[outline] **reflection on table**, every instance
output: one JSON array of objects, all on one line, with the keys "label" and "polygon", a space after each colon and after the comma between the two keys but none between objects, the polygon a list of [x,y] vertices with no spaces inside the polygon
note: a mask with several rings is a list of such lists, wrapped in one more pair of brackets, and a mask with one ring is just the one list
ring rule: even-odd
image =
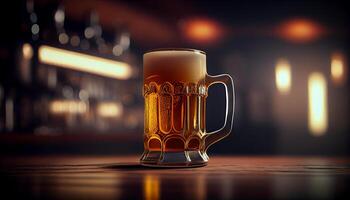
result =
[{"label": "reflection on table", "polygon": [[1,184],[5,195],[15,197],[61,199],[154,199],[267,199],[288,199],[295,198],[320,199],[330,199],[348,195],[346,188],[350,181],[350,160],[337,158],[289,157],[213,157],[208,166],[200,168],[180,168],[174,169],[146,168],[138,164],[138,157],[134,156],[124,157],[94,157],[50,156],[52,157],[4,158],[1,169]]}]

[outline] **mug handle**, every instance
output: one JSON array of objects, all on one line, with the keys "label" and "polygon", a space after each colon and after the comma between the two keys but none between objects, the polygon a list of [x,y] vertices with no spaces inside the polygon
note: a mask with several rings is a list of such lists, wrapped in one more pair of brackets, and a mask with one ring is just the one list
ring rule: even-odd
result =
[{"label": "mug handle", "polygon": [[206,133],[204,141],[205,141],[204,148],[204,152],[206,152],[209,147],[213,144],[220,140],[229,135],[232,130],[235,104],[234,85],[233,80],[231,76],[227,74],[224,74],[215,76],[206,75],[206,83],[207,88],[214,84],[220,83],[224,85],[225,86],[226,96],[226,105],[225,118],[224,125],[218,130],[208,133]]}]

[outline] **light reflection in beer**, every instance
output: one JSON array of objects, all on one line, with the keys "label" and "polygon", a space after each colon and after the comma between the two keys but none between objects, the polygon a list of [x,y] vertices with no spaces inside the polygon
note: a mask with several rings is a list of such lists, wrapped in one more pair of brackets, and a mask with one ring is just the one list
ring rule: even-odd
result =
[{"label": "light reflection in beer", "polygon": [[288,61],[284,59],[281,59],[277,61],[277,62],[275,70],[275,76],[276,86],[278,90],[281,94],[288,94],[290,90],[291,86],[292,78],[291,71],[291,67]]},{"label": "light reflection in beer", "polygon": [[87,104],[85,102],[73,100],[55,100],[50,103],[50,111],[55,114],[82,114],[87,112],[88,108]]},{"label": "light reflection in beer", "polygon": [[119,79],[127,79],[131,77],[132,73],[131,67],[126,63],[93,56],[71,51],[52,47],[44,45],[39,47],[39,61],[42,63],[56,66],[76,70],[96,74],[102,76]]},{"label": "light reflection in beer", "polygon": [[108,118],[111,117],[117,117],[121,116],[123,111],[123,107],[120,103],[112,102],[102,102],[104,103],[99,103],[97,107],[97,112],[99,116]]},{"label": "light reflection in beer", "polygon": [[327,85],[325,77],[321,73],[315,72],[310,75],[308,79],[308,126],[310,131],[312,135],[316,136],[320,136],[324,134],[328,127],[328,123],[327,92]]},{"label": "light reflection in beer", "polygon": [[160,198],[160,181],[158,176],[152,175],[146,175],[145,177],[144,175],[143,191],[144,195],[144,199],[147,200],[159,200]]},{"label": "light reflection in beer", "polygon": [[336,53],[332,55],[331,60],[331,77],[334,84],[339,85],[343,84],[344,83],[346,78],[345,73],[345,66],[344,59],[342,55],[338,53]]}]

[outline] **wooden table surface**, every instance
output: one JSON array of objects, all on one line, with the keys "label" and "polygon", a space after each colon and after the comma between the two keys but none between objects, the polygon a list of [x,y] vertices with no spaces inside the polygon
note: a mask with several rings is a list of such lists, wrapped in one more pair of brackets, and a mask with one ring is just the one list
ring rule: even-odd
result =
[{"label": "wooden table surface", "polygon": [[208,166],[197,168],[158,169],[139,166],[137,156],[117,156],[99,157],[77,156],[45,156],[43,157],[2,157],[0,171],[1,194],[12,198],[41,199],[168,199],[330,199],[342,197],[349,200],[350,166],[350,159],[346,158],[308,157],[264,157],[212,156]]}]

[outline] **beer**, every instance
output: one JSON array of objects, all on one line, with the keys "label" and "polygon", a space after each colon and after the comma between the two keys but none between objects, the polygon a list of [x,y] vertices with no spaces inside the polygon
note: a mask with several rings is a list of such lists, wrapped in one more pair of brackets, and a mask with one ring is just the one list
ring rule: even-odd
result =
[{"label": "beer", "polygon": [[[234,105],[233,84],[231,77],[227,75],[211,76],[207,74],[206,67],[206,56],[204,52],[190,49],[171,49],[167,50],[157,50],[150,52],[144,54],[144,76],[143,93],[145,101],[144,130],[144,152],[141,158],[141,164],[153,166],[204,166],[208,161],[208,157],[206,151],[209,146],[229,134],[232,128],[233,110]],[[225,85],[226,93],[226,114],[224,126],[219,130],[212,133],[207,133],[205,120],[207,89],[209,86],[216,83],[221,83]]]},{"label": "beer", "polygon": [[156,51],[144,54],[144,87],[145,109],[145,117],[144,128],[145,126],[144,145],[145,149],[153,151],[163,151],[167,152],[193,150],[200,150],[201,140],[205,132],[205,110],[206,88],[205,84],[206,66],[205,55],[198,51]]}]

